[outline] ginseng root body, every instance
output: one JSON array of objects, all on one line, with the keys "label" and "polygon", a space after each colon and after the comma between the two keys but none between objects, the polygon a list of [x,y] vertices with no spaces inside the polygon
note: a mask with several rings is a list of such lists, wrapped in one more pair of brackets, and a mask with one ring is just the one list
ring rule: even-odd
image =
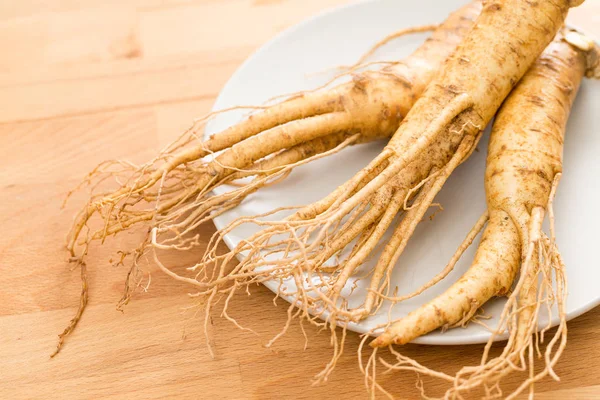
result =
[{"label": "ginseng root body", "polygon": [[[68,240],[67,247],[74,261],[80,262],[83,283],[80,309],[60,340],[73,329],[87,304],[86,268],[84,258],[92,241],[103,241],[108,237],[142,226],[155,233],[154,238],[164,248],[188,250],[201,242],[195,230],[199,225],[236,206],[249,195],[286,177],[294,167],[340,150],[346,146],[390,137],[436,73],[440,66],[472,26],[481,9],[480,1],[474,1],[451,15],[441,25],[405,29],[391,36],[396,37],[414,32],[433,31],[430,37],[414,52],[403,60],[385,63],[383,68],[358,72],[353,67],[351,80],[335,87],[293,95],[287,100],[269,107],[246,107],[260,110],[243,121],[203,141],[198,141],[203,125],[214,113],[200,119],[178,140],[153,160],[140,166],[120,161],[109,161],[102,164],[89,174],[84,183],[99,183],[115,175],[120,186],[113,192],[94,194],[76,216]],[[140,283],[136,281],[138,261],[147,252],[150,241],[149,235],[137,249],[123,249],[122,255],[133,254],[125,292],[119,306],[128,303],[132,289]],[[232,183],[236,188],[220,195],[211,195],[211,189]]]},{"label": "ginseng root body", "polygon": [[[460,325],[468,321],[482,305],[494,296],[509,296],[499,324],[485,348],[481,365],[463,368],[453,379],[453,384],[446,394],[446,398],[455,398],[476,387],[493,388],[494,398],[503,396],[498,386],[501,378],[513,371],[529,371],[530,375],[508,398],[513,397],[547,375],[555,376],[553,369],[566,343],[566,315],[565,310],[566,280],[564,267],[555,243],[552,202],[562,170],[563,143],[567,120],[582,78],[589,70],[591,60],[597,59],[597,53],[590,42],[582,48],[571,45],[561,33],[548,47],[507,98],[495,119],[488,150],[485,183],[488,210],[482,218],[486,225],[473,262],[468,271],[444,293],[390,325],[371,345],[377,347],[406,343],[437,328]],[[558,312],[559,326],[551,338],[545,341],[544,334],[550,327],[551,320],[537,335],[540,311],[553,308]],[[392,369],[412,369],[424,374],[441,375],[416,364],[394,351],[398,358],[396,365],[385,364]],[[488,354],[495,336],[507,331],[508,340],[500,356],[491,359]],[[543,352],[544,368],[534,372],[534,359]],[[545,214],[550,217],[550,236],[543,233],[542,224]],[[468,235],[467,242],[484,226],[478,222],[476,229]],[[461,246],[455,258],[459,257],[466,246]],[[581,36],[577,43],[587,43]]]}]

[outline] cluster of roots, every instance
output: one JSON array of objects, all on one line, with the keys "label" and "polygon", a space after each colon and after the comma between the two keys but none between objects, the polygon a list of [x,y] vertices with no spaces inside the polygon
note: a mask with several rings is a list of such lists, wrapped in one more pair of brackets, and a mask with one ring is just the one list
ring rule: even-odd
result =
[{"label": "cluster of roots", "polygon": [[[237,206],[248,196],[260,189],[286,178],[295,167],[332,154],[348,146],[391,137],[404,117],[435,74],[437,69],[469,30],[481,8],[480,2],[475,2],[454,13],[441,25],[431,25],[404,29],[389,36],[378,43],[356,65],[349,67],[327,84],[314,90],[292,94],[285,100],[276,104],[254,107],[235,107],[210,114],[195,121],[189,129],[155,158],[141,165],[115,160],[105,162],[92,171],[78,188],[88,185],[93,189],[89,201],[76,216],[68,238],[67,247],[71,254],[71,260],[78,263],[82,272],[81,305],[76,315],[60,338],[59,349],[65,336],[71,332],[79,320],[87,303],[87,284],[85,258],[90,244],[138,227],[147,228],[147,234],[136,249],[120,253],[118,264],[130,263],[123,297],[119,303],[119,308],[128,302],[134,288],[140,284],[139,262],[150,250],[163,249],[182,251],[190,250],[201,242],[196,229],[203,223]],[[373,52],[390,41],[404,35],[433,31],[432,36],[412,54],[400,61],[365,62]],[[215,115],[239,109],[247,109],[253,111],[248,118],[203,141],[203,128]],[[118,189],[104,192],[98,191],[111,177],[117,181]],[[225,186],[231,190],[214,196],[212,189]],[[393,206],[397,209],[398,194]],[[348,76],[345,83],[337,83]]]},{"label": "cluster of roots", "polygon": [[[236,294],[256,283],[277,282],[279,295],[290,301],[287,325],[266,346],[284,334],[294,318],[330,330],[334,356],[316,380],[326,380],[343,352],[347,324],[364,320],[384,307],[416,296],[445,277],[485,226],[497,223],[498,214],[492,211],[483,214],[447,266],[431,281],[411,293],[399,295],[391,280],[391,274],[417,226],[434,204],[434,199],[454,170],[473,153],[489,118],[481,113],[471,96],[451,85],[431,84],[425,96],[429,96],[404,131],[397,128],[435,73],[435,67],[425,65],[432,52],[443,51],[435,61],[440,64],[470,28],[482,5],[475,1],[436,29],[437,38],[416,52],[417,56],[367,72],[354,67],[344,74],[353,77],[348,82],[298,94],[272,106],[231,108],[257,111],[243,121],[205,140],[199,137],[205,124],[218,112],[195,121],[188,131],[151,161],[140,166],[120,161],[105,162],[89,174],[84,183],[98,187],[107,179],[117,177],[118,190],[94,194],[76,217],[67,244],[73,260],[81,265],[82,291],[80,310],[60,338],[59,347],[78,322],[88,301],[85,258],[89,244],[142,225],[148,231],[137,249],[121,253],[120,264],[131,254],[131,266],[119,308],[127,303],[139,281],[138,267],[141,257],[150,253],[160,269],[171,277],[191,285],[197,290],[190,296],[202,299],[207,324],[216,303],[223,300],[222,316],[244,330],[227,312],[229,303]],[[463,325],[471,321],[484,302],[473,301],[452,324],[434,322],[431,329],[420,332],[410,322],[404,335],[390,322],[385,333],[370,344],[375,348],[366,362],[360,361],[370,392],[385,391],[376,381],[377,365],[389,370],[413,371],[449,382],[445,398],[460,398],[474,388],[484,388],[487,398],[503,397],[500,381],[512,371],[529,371],[529,377],[508,397],[514,397],[548,374],[557,379],[553,369],[566,344],[565,298],[566,282],[564,267],[554,241],[552,202],[558,178],[553,183],[548,207],[534,207],[511,243],[519,261],[509,282],[499,282],[492,295],[507,295],[507,302],[486,346],[479,365],[462,368],[455,376],[429,369],[392,348],[391,344],[403,344],[440,326]],[[298,166],[335,153],[348,146],[388,138],[395,134],[386,147],[369,165],[322,200],[300,208],[278,209],[263,215],[239,218],[213,235],[203,256],[183,274],[177,274],[160,260],[159,250],[189,251],[202,243],[197,230],[200,225],[236,207],[249,195],[288,176]],[[244,224],[257,224],[261,229],[224,254],[219,251],[226,236]],[[489,356],[494,338],[507,334],[509,340],[500,356]],[[547,339],[554,307],[558,310],[558,329]],[[402,31],[379,43],[408,33],[434,30],[435,25]],[[359,283],[365,286],[364,297],[347,301]],[[538,332],[540,310],[547,309],[549,323]],[[550,236],[543,234],[542,223],[546,209],[550,217]],[[394,362],[380,356],[376,348],[389,346]],[[289,216],[273,221],[269,216],[284,210]],[[219,195],[210,194],[213,189],[226,186],[231,189]],[[543,358],[543,370],[535,372],[535,359]],[[591,75],[598,74],[598,59],[593,59]],[[381,252],[373,267],[365,267],[376,253]],[[89,221],[97,215],[95,228]],[[513,279],[517,282],[509,294]]]}]

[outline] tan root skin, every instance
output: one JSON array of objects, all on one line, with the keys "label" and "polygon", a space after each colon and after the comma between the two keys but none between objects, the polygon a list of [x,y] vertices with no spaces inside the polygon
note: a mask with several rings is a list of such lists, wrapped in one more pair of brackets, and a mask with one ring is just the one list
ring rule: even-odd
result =
[{"label": "tan root skin", "polygon": [[[494,123],[489,145],[485,181],[489,219],[472,265],[465,275],[444,293],[391,325],[383,334],[372,342],[373,347],[406,343],[437,328],[456,324],[494,296],[508,295],[509,299],[503,311],[499,329],[486,345],[481,366],[464,367],[454,379],[454,385],[446,394],[446,398],[453,398],[475,387],[483,385],[494,390],[494,398],[504,396],[497,385],[502,377],[515,370],[528,370],[529,376],[508,398],[513,398],[528,387],[533,394],[533,383],[548,375],[557,379],[553,369],[566,343],[566,319],[565,308],[566,284],[563,265],[554,242],[552,201],[561,172],[564,134],[571,107],[586,69],[595,67],[588,62],[593,58],[582,49],[572,45],[560,35],[547,48],[534,65],[522,79],[502,106]],[[540,335],[536,334],[540,308],[548,307],[557,305],[560,321],[559,328],[550,340],[544,341],[545,328]],[[509,339],[501,356],[491,359],[487,358],[494,336],[508,328]],[[540,227],[546,212],[551,216],[551,237],[547,238]],[[544,369],[534,373],[534,355],[536,351],[544,360]],[[406,369],[406,360],[399,359],[398,365],[389,366],[393,369]],[[426,374],[439,374],[420,366],[414,370]],[[544,278],[538,290],[538,280],[540,276]]]}]

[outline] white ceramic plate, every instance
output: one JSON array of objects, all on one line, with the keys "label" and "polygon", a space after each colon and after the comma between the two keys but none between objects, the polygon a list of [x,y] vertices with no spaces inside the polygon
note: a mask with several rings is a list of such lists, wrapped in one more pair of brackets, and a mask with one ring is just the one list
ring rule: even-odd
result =
[{"label": "white ceramic plate", "polygon": [[[214,106],[216,110],[238,105],[260,104],[273,96],[316,87],[332,78],[331,67],[352,64],[374,43],[386,35],[408,26],[441,22],[451,12],[463,4],[463,0],[422,0],[415,2],[403,2],[396,0],[375,0],[353,4],[326,12],[283,32],[248,59],[229,80]],[[600,150],[600,83],[587,81],[582,86],[569,122],[565,150],[564,173],[555,205],[558,242],[568,269],[569,294],[567,306],[569,318],[573,318],[600,304],[600,267],[596,250],[598,237],[595,228],[600,226],[600,213],[596,211],[600,194],[600,162],[597,157]],[[445,208],[433,221],[420,224],[393,273],[393,283],[399,287],[399,294],[409,293],[433,277],[447,262],[465,235],[485,209],[483,182],[487,137],[480,142],[479,149],[467,162],[458,168],[437,198]],[[296,169],[286,180],[249,197],[239,207],[216,218],[214,222],[219,229],[238,217],[263,213],[278,207],[308,204],[323,197],[367,164],[383,147],[382,143],[352,147],[327,158]],[[444,291],[466,271],[476,249],[476,242],[464,255],[454,271],[442,282],[417,297],[396,305],[391,316],[396,319]],[[423,344],[464,344],[486,342],[490,333],[475,323],[466,328],[431,333],[414,341]],[[396,41],[380,52],[377,58],[396,59],[408,54],[424,40],[425,35],[414,35]],[[215,119],[207,128],[207,134],[217,132],[243,119],[244,113],[229,113]],[[357,324],[350,324],[349,329],[363,333],[388,320],[384,307],[381,315],[375,315]],[[257,226],[247,225],[224,237],[228,246],[233,247],[257,230]],[[497,316],[505,300],[495,299],[484,307],[487,315]],[[359,288],[349,301],[364,296],[365,291]],[[276,282],[266,285],[276,291]],[[220,187],[216,192],[221,193],[229,189]]]}]

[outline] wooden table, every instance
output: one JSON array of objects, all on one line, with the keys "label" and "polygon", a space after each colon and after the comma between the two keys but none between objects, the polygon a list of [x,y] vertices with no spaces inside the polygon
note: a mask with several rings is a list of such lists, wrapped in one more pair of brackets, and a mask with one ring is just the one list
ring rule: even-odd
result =
[{"label": "wooden table", "polygon": [[[241,323],[257,330],[260,338],[239,330],[219,317],[210,323],[210,337],[217,359],[211,360],[206,349],[201,320],[181,310],[190,304],[185,287],[171,281],[149,265],[153,283],[147,293],[138,293],[123,314],[114,309],[123,289],[125,269],[108,263],[118,249],[133,245],[141,237],[139,232],[93,247],[89,256],[90,304],[80,324],[57,358],[49,359],[58,335],[75,312],[80,288],[79,274],[69,268],[63,239],[73,215],[86,193],[77,194],[63,210],[59,208],[66,193],[97,163],[109,157],[145,161],[196,117],[208,111],[217,93],[238,65],[256,48],[279,31],[323,9],[347,2],[341,0],[144,0],[17,0],[0,2],[0,222],[0,398],[89,398],[142,399],[167,397],[244,399],[321,398],[329,397],[362,398],[366,397],[356,359],[358,336],[350,333],[345,352],[328,384],[311,388],[309,380],[328,362],[330,352],[328,335],[308,328],[309,344],[306,350],[300,329],[296,326],[271,350],[261,346],[285,324],[285,306],[273,307],[271,293],[261,286],[254,289],[251,297],[238,299],[231,311]],[[600,307],[569,323],[569,345],[557,370],[563,379],[560,384],[547,379],[536,387],[542,399],[600,398]],[[454,372],[460,365],[476,362],[481,346],[440,347],[406,346],[405,352],[432,366]],[[413,374],[391,374],[382,379],[385,385],[402,398],[416,397]],[[600,1],[591,0],[574,14],[577,23],[600,34]],[[215,230],[209,223],[203,229],[206,237]]]}]

